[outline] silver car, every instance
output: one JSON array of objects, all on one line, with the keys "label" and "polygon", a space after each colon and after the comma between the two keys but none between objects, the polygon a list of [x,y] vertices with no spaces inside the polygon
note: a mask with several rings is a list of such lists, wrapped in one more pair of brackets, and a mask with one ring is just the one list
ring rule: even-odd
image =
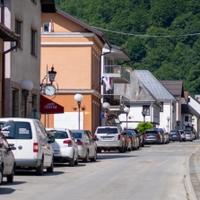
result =
[{"label": "silver car", "polygon": [[78,146],[78,153],[79,159],[83,160],[84,162],[88,162],[89,160],[94,161],[96,161],[97,157],[97,147],[96,142],[94,137],[89,130],[71,130],[74,138],[75,139]]},{"label": "silver car", "polygon": [[100,126],[96,129],[95,133],[97,140],[97,144],[98,152],[101,152],[101,150],[119,150],[119,152],[125,152],[126,148],[126,141],[124,136],[120,128],[116,126]]},{"label": "silver car", "polygon": [[54,153],[54,161],[57,162],[68,162],[70,166],[78,165],[78,147],[74,139],[70,130],[68,129],[55,128],[57,129],[49,128],[48,128],[46,129],[49,135],[52,135],[55,139],[55,141],[52,145]]},{"label": "silver car", "polygon": [[7,182],[12,183],[14,178],[15,162],[14,156],[11,150],[15,147],[10,146],[7,141],[3,134],[1,132],[0,134],[0,184],[2,183],[3,179],[3,177],[5,177],[7,178]]}]

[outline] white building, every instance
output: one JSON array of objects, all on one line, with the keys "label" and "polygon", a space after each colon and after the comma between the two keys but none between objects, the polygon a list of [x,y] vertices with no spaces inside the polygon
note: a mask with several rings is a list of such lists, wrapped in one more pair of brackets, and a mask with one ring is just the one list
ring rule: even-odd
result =
[{"label": "white building", "polygon": [[125,95],[130,99],[130,111],[127,116],[126,114],[121,114],[120,119],[123,127],[127,126],[130,128],[136,128],[138,124],[143,121],[148,121],[152,123],[156,127],[161,127],[167,130],[170,130],[174,128],[175,114],[176,109],[175,108],[175,99],[165,87],[147,70],[134,70],[131,74],[131,79],[130,84],[126,85],[126,92],[123,88],[124,86],[116,84],[116,90],[120,91],[123,90]]}]

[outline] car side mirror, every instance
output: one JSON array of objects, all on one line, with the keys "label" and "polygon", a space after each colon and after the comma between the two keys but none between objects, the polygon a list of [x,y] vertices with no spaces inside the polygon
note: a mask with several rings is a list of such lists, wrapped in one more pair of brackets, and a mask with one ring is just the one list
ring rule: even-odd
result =
[{"label": "car side mirror", "polygon": [[52,136],[47,138],[49,139],[47,140],[49,144],[50,143],[54,143],[55,142],[55,138]]}]

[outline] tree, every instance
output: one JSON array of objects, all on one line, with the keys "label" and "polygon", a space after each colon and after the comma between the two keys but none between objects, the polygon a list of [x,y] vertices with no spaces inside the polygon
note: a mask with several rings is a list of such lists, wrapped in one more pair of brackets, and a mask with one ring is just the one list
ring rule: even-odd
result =
[{"label": "tree", "polygon": [[153,124],[150,122],[142,122],[138,124],[137,129],[140,133],[144,133],[147,129],[149,129],[153,128]]}]

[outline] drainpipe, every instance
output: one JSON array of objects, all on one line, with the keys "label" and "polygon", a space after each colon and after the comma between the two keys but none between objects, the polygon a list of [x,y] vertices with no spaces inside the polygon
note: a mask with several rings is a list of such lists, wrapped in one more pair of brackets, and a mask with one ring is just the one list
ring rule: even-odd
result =
[{"label": "drainpipe", "polygon": [[10,48],[2,53],[2,100],[1,113],[2,111],[1,115],[4,116],[5,112],[4,110],[5,100],[5,55],[10,52],[16,49],[18,45],[17,46],[17,42],[16,41],[15,45]]}]

